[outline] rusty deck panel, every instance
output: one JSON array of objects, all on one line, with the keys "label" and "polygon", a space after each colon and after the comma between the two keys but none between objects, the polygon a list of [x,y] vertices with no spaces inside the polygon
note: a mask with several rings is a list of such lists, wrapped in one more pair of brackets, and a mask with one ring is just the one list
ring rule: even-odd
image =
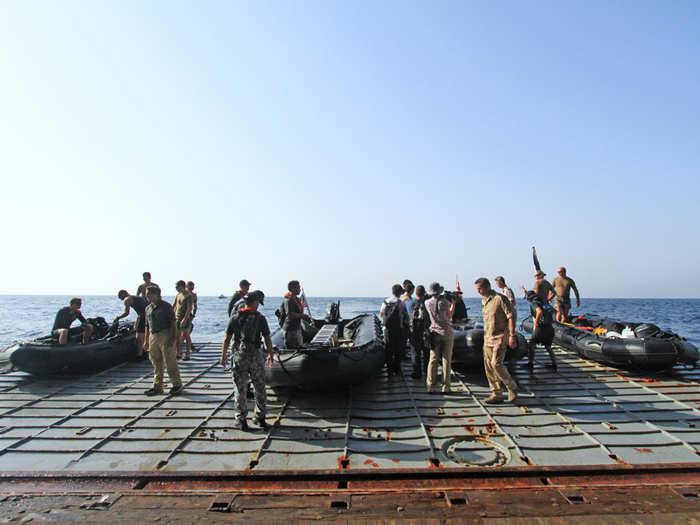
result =
[{"label": "rusty deck panel", "polygon": [[186,392],[176,397],[143,395],[152,380],[150,362],[128,363],[86,378],[39,379],[17,372],[0,376],[0,475],[5,477],[13,473],[39,476],[47,474],[105,472],[139,473],[224,473],[253,478],[260,473],[290,474],[412,473],[435,476],[437,472],[496,471],[521,468],[538,469],[588,466],[628,469],[642,466],[680,464],[700,467],[700,371],[680,368],[665,374],[639,376],[586,361],[558,348],[559,372],[552,372],[538,364],[532,373],[520,367],[513,370],[523,392],[516,405],[489,406],[482,403],[489,390],[480,374],[454,372],[452,379],[452,396],[427,394],[421,381],[410,379],[408,362],[401,378],[381,375],[349,391],[331,394],[269,391],[268,410],[269,431],[240,432],[233,429],[231,375],[218,365],[219,343],[210,343],[181,367]]}]

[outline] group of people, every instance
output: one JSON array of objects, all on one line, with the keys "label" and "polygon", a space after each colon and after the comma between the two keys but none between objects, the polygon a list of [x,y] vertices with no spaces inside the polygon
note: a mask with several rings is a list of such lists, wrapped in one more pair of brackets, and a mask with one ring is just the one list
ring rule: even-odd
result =
[{"label": "group of people", "polygon": [[[408,358],[407,349],[413,347],[413,378],[425,376],[427,392],[436,393],[438,388],[438,365],[442,366],[441,392],[449,395],[454,334],[453,321],[466,320],[468,314],[460,292],[446,292],[438,282],[416,286],[409,279],[392,287],[392,295],[382,302],[380,317],[385,325],[386,365],[390,377],[398,373],[401,361]],[[174,285],[177,293],[173,306],[163,300],[160,287],[152,281],[150,272],[144,272],[143,281],[134,296],[123,290],[117,292],[125,310],[113,320],[115,325],[134,309],[137,314],[135,328],[139,355],[147,351],[154,370],[153,386],[144,392],[148,395],[162,395],[165,369],[170,379],[172,396],[183,389],[177,359],[188,360],[194,350],[190,336],[197,311],[197,296],[194,283],[181,280]],[[264,376],[265,361],[271,365],[276,349],[271,342],[269,325],[258,309],[264,302],[265,295],[261,290],[250,291],[251,283],[243,278],[228,305],[229,318],[220,361],[225,367],[230,349],[234,392],[234,428],[247,430],[247,384],[252,381],[255,403],[254,424],[266,429],[266,394]],[[504,364],[507,348],[517,346],[515,296],[501,275],[494,280],[502,294],[493,290],[489,279],[481,277],[474,282],[481,299],[484,330],[483,360],[491,393],[485,403],[500,403],[504,401],[503,386],[507,394],[506,400],[511,403],[517,399],[517,385]],[[557,321],[565,322],[571,307],[570,292],[575,292],[576,305],[580,307],[580,297],[574,281],[567,274],[562,266],[551,284],[540,269],[536,273],[532,291],[520,286],[530,304],[535,329],[529,347],[527,366],[533,366],[535,346],[541,344],[545,346],[556,369],[555,357],[551,347],[553,337],[552,312],[556,308]],[[311,321],[299,281],[292,280],[277,313],[287,349],[303,346],[302,320]],[[52,333],[61,345],[67,343],[71,325],[77,318],[82,324],[83,344],[90,340],[94,327],[81,314],[82,299],[75,298],[57,313]],[[261,351],[264,341],[267,358]],[[184,358],[180,351],[185,344]]]},{"label": "group of people", "polygon": [[[390,377],[399,372],[401,361],[407,358],[407,348],[413,347],[413,378],[426,377],[426,388],[429,393],[437,392],[438,365],[442,366],[442,393],[449,393],[454,334],[453,322],[467,318],[461,291],[447,293],[439,283],[433,281],[427,289],[422,285],[415,287],[410,279],[392,286],[392,294],[382,304],[380,315],[385,327],[386,365]],[[517,347],[516,328],[517,316],[515,295],[502,276],[497,276],[495,282],[501,293],[494,291],[488,278],[480,276],[474,284],[481,298],[484,338],[483,351],[484,367],[491,392],[485,403],[514,402],[517,398],[517,386],[504,363],[507,349]],[[546,348],[551,359],[551,368],[556,369],[556,361],[552,346],[554,334],[552,311],[556,310],[556,320],[563,323],[567,320],[571,306],[570,291],[576,295],[576,306],[580,307],[580,296],[574,280],[567,276],[565,267],[559,267],[557,277],[550,283],[541,270],[536,270],[533,290],[522,289],[530,306],[534,329],[532,337],[528,343],[528,361],[526,366],[532,369],[536,345],[541,344]],[[503,386],[508,394],[504,399]]]}]

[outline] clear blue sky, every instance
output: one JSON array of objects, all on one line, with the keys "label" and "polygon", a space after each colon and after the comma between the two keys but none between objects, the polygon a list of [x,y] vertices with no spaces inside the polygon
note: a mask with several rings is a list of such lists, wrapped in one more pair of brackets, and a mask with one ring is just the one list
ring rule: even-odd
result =
[{"label": "clear blue sky", "polygon": [[283,293],[289,278],[301,279],[309,295],[385,295],[392,284],[408,277],[417,282],[441,281],[453,288],[457,272],[470,296],[476,276],[504,274],[512,285],[532,284],[531,245],[535,245],[550,278],[558,265],[566,265],[585,297],[700,297],[700,210],[700,2],[336,2],[58,2],[8,1],[0,3],[0,160],[3,237],[0,293],[100,294],[137,286],[145,269],[165,288],[179,278],[195,280],[201,294],[230,293],[244,276],[273,296]]}]

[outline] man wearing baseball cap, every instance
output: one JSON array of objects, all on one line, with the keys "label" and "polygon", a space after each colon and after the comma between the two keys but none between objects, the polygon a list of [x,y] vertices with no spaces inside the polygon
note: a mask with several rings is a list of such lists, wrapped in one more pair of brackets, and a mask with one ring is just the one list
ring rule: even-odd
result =
[{"label": "man wearing baseball cap", "polygon": [[555,294],[554,290],[550,282],[543,278],[547,275],[540,270],[536,270],[534,275],[535,279],[533,290],[536,293],[543,303],[548,304],[552,298]]},{"label": "man wearing baseball cap", "polygon": [[263,429],[268,428],[265,420],[266,414],[266,397],[264,368],[265,362],[261,351],[262,341],[264,339],[267,351],[267,364],[271,366],[275,348],[271,342],[269,326],[266,319],[258,310],[258,306],[264,303],[264,292],[257,290],[247,294],[244,298],[244,306],[235,310],[230,318],[222,348],[222,353],[220,362],[222,366],[226,366],[229,344],[233,337],[232,354],[232,371],[234,390],[234,397],[233,401],[235,420],[233,428],[247,431],[248,427],[246,418],[248,410],[247,401],[247,388],[249,377],[252,381],[256,408],[254,422],[257,426]]}]

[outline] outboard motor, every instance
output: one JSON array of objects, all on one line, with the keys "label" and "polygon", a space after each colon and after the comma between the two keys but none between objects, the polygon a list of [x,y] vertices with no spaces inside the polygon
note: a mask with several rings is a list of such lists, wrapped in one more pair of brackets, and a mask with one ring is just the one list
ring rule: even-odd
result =
[{"label": "outboard motor", "polygon": [[326,315],[325,319],[327,323],[332,324],[337,324],[341,321],[339,306],[339,302],[334,302],[329,304],[326,310]]}]

